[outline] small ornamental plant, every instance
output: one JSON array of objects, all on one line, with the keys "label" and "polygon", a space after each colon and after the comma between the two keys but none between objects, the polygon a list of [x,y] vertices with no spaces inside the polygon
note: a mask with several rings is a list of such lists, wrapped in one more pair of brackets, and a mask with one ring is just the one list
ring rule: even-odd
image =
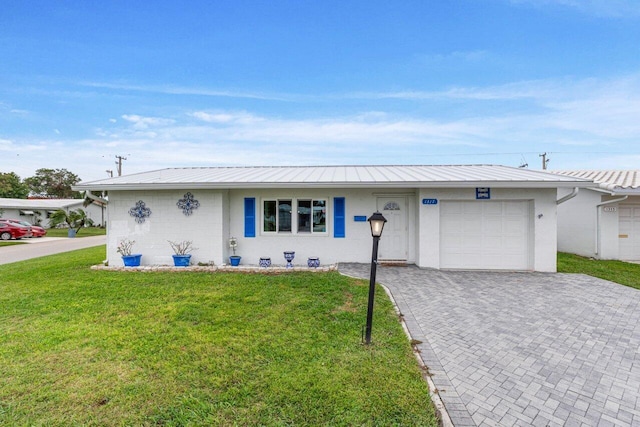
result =
[{"label": "small ornamental plant", "polygon": [[238,246],[238,242],[237,238],[233,237],[232,236],[229,240],[229,247],[233,250],[233,254],[235,255],[237,246]]},{"label": "small ornamental plant", "polygon": [[127,239],[122,239],[119,243],[117,247],[117,253],[121,254],[123,256],[130,256],[132,253],[132,248],[136,241]]},{"label": "small ornamental plant", "polygon": [[176,255],[186,255],[190,253],[192,251],[198,249],[193,247],[193,242],[191,241],[184,241],[178,242],[168,241],[173,250]]}]

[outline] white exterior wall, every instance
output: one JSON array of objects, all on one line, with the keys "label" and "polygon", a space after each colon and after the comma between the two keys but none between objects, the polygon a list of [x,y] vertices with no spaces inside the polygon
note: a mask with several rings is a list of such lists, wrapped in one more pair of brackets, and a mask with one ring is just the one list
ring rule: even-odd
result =
[{"label": "white exterior wall", "polygon": [[[262,190],[231,190],[230,195],[230,235],[239,238],[236,254],[242,256],[242,263],[257,265],[261,257],[270,257],[273,265],[285,265],[283,251],[296,251],[293,265],[306,265],[308,257],[319,257],[322,265],[340,262],[353,262],[366,263],[371,261],[372,241],[369,222],[355,222],[354,216],[369,216],[376,211],[377,198],[390,195],[406,198],[408,215],[408,262],[414,263],[416,258],[415,197],[416,192],[411,190],[351,189],[266,189]],[[327,234],[262,233],[262,200],[285,199],[311,199],[327,199]],[[256,199],[256,238],[244,238],[244,201],[247,197]],[[334,238],[334,197],[345,197],[345,238]],[[383,232],[380,242],[380,248],[384,247],[385,237]],[[225,246],[225,250],[229,256],[231,251]]]},{"label": "white exterior wall", "polygon": [[[556,252],[557,248],[556,219],[556,189],[507,189],[491,188],[491,201],[530,201],[532,209],[531,221],[532,239],[530,267],[534,271],[556,272]],[[418,224],[420,248],[417,266],[440,269],[440,205],[446,201],[476,201],[475,187],[466,189],[420,189],[418,200],[427,199],[437,199],[439,203],[430,205],[419,205],[418,216]],[[477,200],[479,204],[485,200]]]},{"label": "white exterior wall", "polygon": [[[283,251],[296,251],[294,265],[305,265],[308,257],[319,257],[322,264],[341,262],[369,263],[371,259],[372,239],[368,222],[354,221],[355,216],[369,217],[377,208],[378,198],[402,199],[406,202],[407,222],[407,262],[423,267],[440,268],[440,206],[443,201],[475,201],[475,188],[463,189],[331,189],[290,189],[184,190],[110,191],[107,256],[111,265],[122,265],[121,257],[116,251],[118,242],[124,238],[135,240],[134,253],[143,253],[142,265],[172,265],[172,252],[167,240],[192,240],[197,248],[192,254],[192,264],[213,262],[217,265],[228,264],[228,256],[232,254],[227,239],[235,236],[238,240],[237,255],[242,256],[243,265],[257,265],[260,257],[270,257],[274,265],[285,265]],[[556,272],[557,235],[556,230],[556,189],[496,189],[491,189],[491,201],[528,201],[531,207],[530,218],[530,270]],[[262,233],[262,202],[267,199],[325,199],[327,203],[326,234],[290,233]],[[345,197],[345,238],[334,238],[334,197]],[[245,223],[244,204],[245,198],[255,198],[256,237],[244,237]],[[187,217],[175,204],[189,190],[200,203],[200,207]],[[143,224],[137,224],[129,212],[140,199],[153,211]],[[421,205],[422,198],[438,199],[437,205]],[[384,232],[380,241],[380,251],[384,250],[386,241]]]},{"label": "white exterior wall", "polygon": [[[110,201],[108,208],[107,259],[111,265],[122,265],[121,256],[116,252],[118,243],[125,238],[136,241],[132,253],[142,253],[141,265],[173,265],[173,252],[167,240],[176,241],[192,240],[196,249],[192,253],[191,264],[214,262],[219,266],[223,261],[224,249],[221,242],[227,238],[225,225],[228,221],[228,211],[225,207],[227,196],[227,191],[199,190],[192,190],[144,191],[110,191]],[[201,205],[190,216],[186,216],[176,204],[189,191]],[[151,211],[151,215],[142,224],[138,224],[128,211],[141,199]]]},{"label": "white exterior wall", "polygon": [[[602,193],[585,189],[581,189],[575,197],[566,201],[558,206],[558,251],[572,253],[587,257],[596,257],[596,205],[601,202]],[[572,191],[562,189],[558,191],[558,200]]]},{"label": "white exterior wall", "polygon": [[[558,247],[560,251],[600,259],[619,259],[619,220],[618,216],[620,203],[613,203],[604,206],[614,209],[610,210],[598,205],[607,201],[620,198],[622,196],[611,196],[601,192],[584,189],[579,192],[577,196],[558,206]],[[630,196],[621,203],[640,203],[640,196]],[[559,192],[559,198],[569,192]]]}]

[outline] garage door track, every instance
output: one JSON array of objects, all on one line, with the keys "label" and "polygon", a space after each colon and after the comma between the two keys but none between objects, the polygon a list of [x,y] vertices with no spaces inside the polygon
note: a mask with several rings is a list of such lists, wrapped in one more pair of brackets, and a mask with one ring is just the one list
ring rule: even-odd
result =
[{"label": "garage door track", "polygon": [[[619,426],[640,425],[640,291],[584,275],[569,274],[439,271],[409,267],[379,267],[377,280],[389,288],[406,322],[413,339],[422,341],[418,348],[455,426]],[[341,264],[340,272],[368,279],[369,265]]]}]

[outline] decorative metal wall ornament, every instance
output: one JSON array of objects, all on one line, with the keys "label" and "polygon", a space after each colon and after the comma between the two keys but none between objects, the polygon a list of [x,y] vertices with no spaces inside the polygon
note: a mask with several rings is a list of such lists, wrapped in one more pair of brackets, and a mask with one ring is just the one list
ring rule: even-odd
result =
[{"label": "decorative metal wall ornament", "polygon": [[140,224],[144,223],[146,218],[151,215],[151,210],[145,206],[145,202],[139,200],[134,207],[129,210],[129,214],[134,217],[136,222]]},{"label": "decorative metal wall ornament", "polygon": [[183,210],[184,215],[188,216],[191,215],[193,210],[198,208],[200,205],[199,201],[194,199],[194,197],[191,192],[187,192],[184,196],[184,198],[179,200],[176,205]]}]

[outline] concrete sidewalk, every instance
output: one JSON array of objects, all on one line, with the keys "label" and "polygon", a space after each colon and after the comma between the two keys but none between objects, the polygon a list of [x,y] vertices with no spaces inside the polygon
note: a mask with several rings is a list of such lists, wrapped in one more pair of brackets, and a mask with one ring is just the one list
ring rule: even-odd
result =
[{"label": "concrete sidewalk", "polygon": [[92,247],[106,244],[106,236],[90,236],[92,237],[72,238],[49,238],[45,237],[36,239],[29,239],[25,240],[26,244],[8,246],[0,248],[0,264],[7,264],[54,254]]}]

